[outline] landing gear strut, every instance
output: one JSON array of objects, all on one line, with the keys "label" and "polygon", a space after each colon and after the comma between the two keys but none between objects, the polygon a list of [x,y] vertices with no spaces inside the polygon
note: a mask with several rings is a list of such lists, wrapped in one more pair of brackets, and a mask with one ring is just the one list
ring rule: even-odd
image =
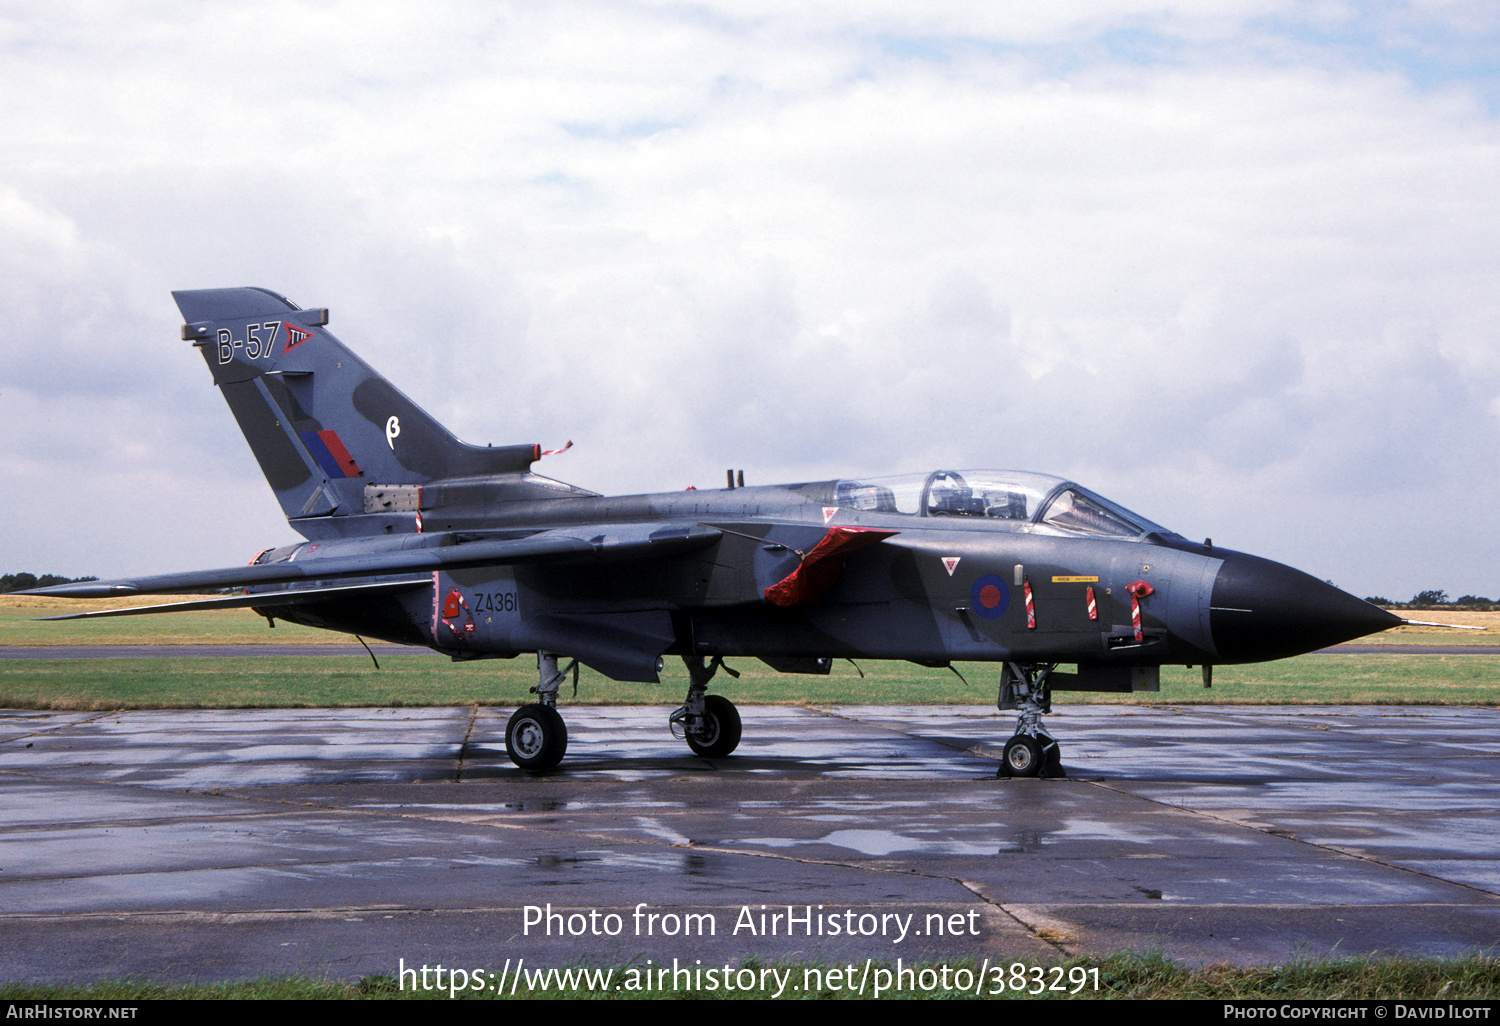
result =
[{"label": "landing gear strut", "polygon": [[1001,711],[1013,709],[1019,711],[1015,734],[1005,745],[997,777],[1065,777],[1058,744],[1047,732],[1041,721],[1042,715],[1050,711],[1050,690],[1047,685],[1047,679],[1056,664],[1036,664],[1006,663],[1003,673],[997,705]]},{"label": "landing gear strut", "polygon": [[739,673],[724,665],[721,658],[716,656],[707,664],[702,656],[683,656],[690,678],[689,690],[683,706],[670,714],[669,723],[674,736],[684,738],[692,751],[701,756],[714,757],[727,756],[737,748],[742,736],[742,722],[737,709],[732,702],[723,696],[706,694],[707,685],[720,668],[733,677],[739,677]]},{"label": "landing gear strut", "polygon": [[577,660],[573,660],[568,667],[559,671],[557,654],[538,652],[539,684],[531,689],[539,701],[521,707],[513,714],[507,724],[505,736],[507,752],[511,760],[519,767],[530,770],[543,770],[555,767],[565,755],[568,739],[566,725],[555,707],[557,691],[571,670],[576,686],[578,670]]}]

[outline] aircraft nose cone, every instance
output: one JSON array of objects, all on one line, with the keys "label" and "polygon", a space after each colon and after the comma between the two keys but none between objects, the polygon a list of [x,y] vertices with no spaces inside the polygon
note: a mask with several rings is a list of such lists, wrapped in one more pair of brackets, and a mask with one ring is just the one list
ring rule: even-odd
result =
[{"label": "aircraft nose cone", "polygon": [[1272,561],[1242,553],[1228,553],[1218,573],[1211,594],[1210,626],[1221,663],[1265,661],[1305,653],[1387,629],[1403,622],[1400,618],[1301,571]]}]

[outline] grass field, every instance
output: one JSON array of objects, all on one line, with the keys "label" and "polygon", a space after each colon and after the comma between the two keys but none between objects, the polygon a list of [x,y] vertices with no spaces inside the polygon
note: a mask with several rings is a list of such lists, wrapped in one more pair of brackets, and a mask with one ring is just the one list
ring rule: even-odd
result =
[{"label": "grass field", "polygon": [[1500,645],[1500,611],[1483,611],[1393,610],[1395,615],[1414,620],[1482,628],[1478,630],[1452,630],[1441,627],[1405,626],[1360,639],[1355,643],[1363,645],[1402,645],[1425,644],[1449,646],[1458,645]]},{"label": "grass field", "polygon": [[[264,620],[245,609],[62,622],[38,622],[36,618],[81,608],[61,600],[0,597],[0,645],[142,645],[346,643],[348,656],[262,656],[242,658],[0,660],[0,707],[61,709],[522,704],[535,680],[535,663],[525,658],[453,663],[436,654],[394,655],[388,646],[372,645],[382,664],[378,670],[354,638],[287,624],[268,629]],[[1272,663],[1216,667],[1213,689],[1202,688],[1198,670],[1164,667],[1161,692],[1126,696],[1059,692],[1055,703],[1098,702],[1125,703],[1500,704],[1500,657],[1487,655],[1369,655],[1311,655]],[[952,672],[899,663],[837,663],[829,676],[780,675],[752,659],[730,661],[742,678],[717,677],[714,689],[742,703],[988,704],[994,701],[1000,672],[997,664],[960,665],[967,684]],[[661,685],[620,684],[584,669],[577,698],[564,687],[562,704],[677,704],[686,689],[686,675],[678,661],[670,660]],[[1500,643],[1500,613],[1463,613],[1448,618],[1490,628],[1482,632],[1405,627],[1368,639],[1371,643],[1433,645]]]},{"label": "grass field", "polygon": [[[966,961],[947,967],[950,986],[922,986],[924,979],[943,979],[924,964],[908,966],[913,986],[901,987],[881,996],[892,998],[957,999],[975,996],[974,990],[952,986],[967,977],[989,983],[982,997],[1018,1000],[1051,999],[1351,1001],[1408,1000],[1492,1001],[1500,996],[1500,962],[1486,954],[1454,959],[1349,959],[1299,962],[1262,968],[1239,968],[1223,965],[1190,968],[1153,954],[1119,953],[1103,959],[1083,958],[1060,963],[1061,974],[1045,973],[1044,981],[1058,986],[1058,992],[1027,992],[1033,979],[1009,977],[1006,969],[986,974],[978,962]],[[119,981],[86,986],[0,985],[0,1000],[104,1001],[265,999],[270,1000],[450,1000],[447,990],[402,990],[391,976],[370,976],[352,983],[302,977],[282,977],[236,983],[165,985],[141,981]],[[602,971],[612,969],[614,986],[602,990],[557,985],[516,995],[522,999],[619,999],[702,998],[702,992],[654,989],[647,993],[631,992],[623,981],[634,966],[592,967],[596,984]],[[800,985],[811,974],[818,979],[831,967],[815,962],[764,963]],[[794,992],[799,1000],[833,1000],[870,998],[842,987]],[[776,996],[769,988],[752,988],[714,995],[744,1000],[763,1000]],[[509,995],[457,991],[459,1000],[505,1000]],[[891,965],[881,964],[875,970],[896,981]],[[752,958],[739,967],[757,969],[762,963]],[[1069,969],[1080,983],[1070,985]]]},{"label": "grass field", "polygon": [[218,610],[116,617],[77,621],[48,622],[39,618],[96,610],[155,605],[200,599],[204,596],[156,596],[122,599],[80,600],[0,595],[0,646],[256,644],[324,644],[346,642],[355,651],[364,652],[352,637],[278,621],[275,629],[269,629],[266,620],[247,609]]},{"label": "grass field", "polygon": [[[49,660],[0,660],[0,707],[42,709],[199,708],[523,704],[536,678],[534,664],[527,660],[452,663],[437,655],[383,657],[378,671],[357,645],[348,656]],[[1356,656],[1306,656],[1270,664],[1218,668],[1213,689],[1203,690],[1197,670],[1164,667],[1161,692],[1120,695],[1066,692],[1054,694],[1054,705],[1088,702],[1147,704],[1259,703],[1318,704],[1500,704],[1500,658],[1489,656],[1360,655]],[[742,678],[717,677],[713,689],[742,704],[989,704],[995,701],[999,670],[995,664],[963,664],[967,685],[951,672],[898,663],[866,663],[864,679],[846,661],[827,676],[780,675],[754,660],[731,660]],[[687,689],[681,665],[669,664],[659,685],[615,682],[584,669],[576,699],[567,685],[560,695],[560,705],[676,705]]]}]

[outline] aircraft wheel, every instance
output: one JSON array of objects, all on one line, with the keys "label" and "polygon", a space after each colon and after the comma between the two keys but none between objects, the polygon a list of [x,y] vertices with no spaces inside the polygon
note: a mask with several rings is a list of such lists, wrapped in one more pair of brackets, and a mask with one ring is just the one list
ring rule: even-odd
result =
[{"label": "aircraft wheel", "polygon": [[1011,738],[1005,746],[1002,757],[1003,769],[1009,772],[1005,775],[1017,777],[1029,777],[1036,776],[1041,772],[1046,760],[1040,743],[1031,736],[1018,734]]},{"label": "aircraft wheel", "polygon": [[704,727],[697,735],[689,734],[686,739],[691,750],[698,755],[712,757],[727,756],[737,748],[742,736],[742,722],[736,706],[728,699],[718,695],[707,695],[705,699]]},{"label": "aircraft wheel", "polygon": [[517,766],[530,770],[541,770],[555,767],[565,755],[568,738],[566,726],[560,714],[553,708],[536,703],[518,708],[507,723],[505,738],[508,755]]}]

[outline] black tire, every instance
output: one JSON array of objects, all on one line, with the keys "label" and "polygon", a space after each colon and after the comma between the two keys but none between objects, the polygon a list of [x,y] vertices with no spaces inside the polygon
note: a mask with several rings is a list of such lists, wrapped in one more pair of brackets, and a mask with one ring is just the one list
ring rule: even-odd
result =
[{"label": "black tire", "polygon": [[737,748],[742,736],[742,721],[737,709],[731,701],[719,695],[705,696],[705,709],[702,729],[697,735],[689,734],[686,739],[691,750],[700,756],[715,757],[727,756]]},{"label": "black tire", "polygon": [[1045,757],[1040,743],[1033,737],[1018,734],[1010,739],[1005,746],[1002,758],[1005,769],[1009,771],[1008,775],[1015,777],[1034,777],[1040,773],[1044,765]]},{"label": "black tire", "polygon": [[505,739],[508,756],[517,766],[529,770],[546,770],[558,765],[566,753],[568,738],[566,726],[560,714],[553,708],[536,703],[518,708],[507,723]]}]

